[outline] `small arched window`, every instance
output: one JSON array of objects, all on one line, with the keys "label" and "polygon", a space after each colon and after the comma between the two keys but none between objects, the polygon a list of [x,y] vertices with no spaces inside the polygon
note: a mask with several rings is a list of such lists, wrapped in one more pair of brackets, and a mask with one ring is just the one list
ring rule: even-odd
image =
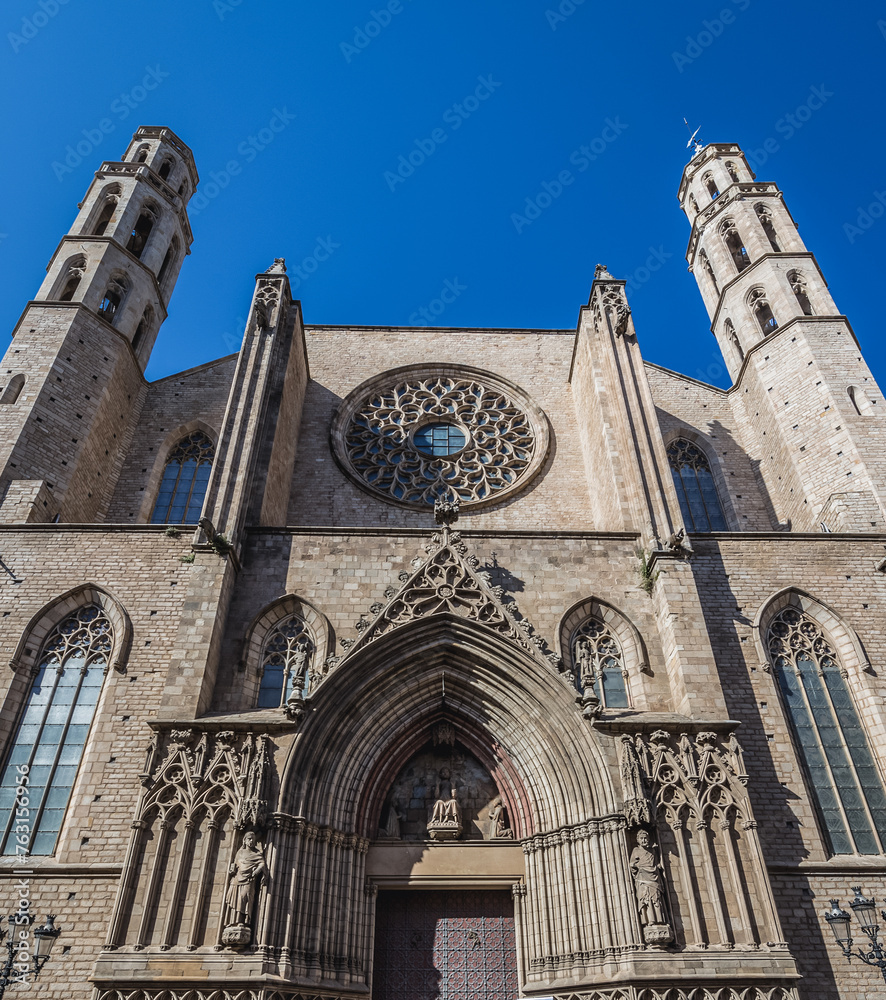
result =
[{"label": "small arched window", "polygon": [[703,248],[700,252],[700,260],[702,267],[710,282],[716,295],[719,295],[719,289],[714,272],[706,251]]},{"label": "small arched window", "polygon": [[603,708],[630,708],[626,680],[626,673],[621,647],[609,626],[600,618],[590,617],[575,629],[570,639],[570,645],[575,674],[576,687],[587,697],[590,691]]},{"label": "small arched window", "polygon": [[311,635],[305,622],[296,614],[279,623],[270,633],[264,644],[261,666],[261,679],[258,697],[258,708],[275,708],[285,704],[292,697],[304,697],[309,680],[308,673],[314,646]]},{"label": "small arched window", "polygon": [[[0,789],[0,853],[8,855],[23,854],[47,855],[53,852],[93,718],[112,645],[111,624],[98,606],[90,605],[71,614],[54,629],[45,643],[20,723],[5,763]],[[15,795],[17,775],[28,774],[29,821],[26,825],[16,821]]]},{"label": "small arched window", "polygon": [[730,178],[734,183],[738,183],[740,179],[736,166],[732,161],[726,161],[725,166]]},{"label": "small arched window", "polygon": [[173,161],[167,157],[162,163],[158,172],[161,179],[167,180],[171,172],[173,165]]},{"label": "small arched window", "polygon": [[178,237],[174,236],[170,242],[163,260],[158,276],[158,284],[162,287],[172,265],[178,256],[179,242]]},{"label": "small arched window", "polygon": [[203,432],[194,432],[180,442],[169,454],[150,523],[196,524],[201,514],[214,455],[214,444]]},{"label": "small arched window", "polygon": [[689,205],[694,218],[698,213],[698,206],[694,196],[690,193],[688,200]]},{"label": "small arched window", "polygon": [[791,288],[804,315],[809,316],[815,315],[808,294],[805,278],[802,272],[794,270],[787,275]]},{"label": "small arched window", "polygon": [[147,161],[150,146],[144,145],[138,148],[134,156],[134,162],[139,163],[143,163]]},{"label": "small arched window", "polygon": [[712,173],[708,172],[703,176],[702,181],[712,200],[714,200],[719,196],[720,192],[714,179]]},{"label": "small arched window", "polygon": [[63,285],[59,295],[59,301],[72,301],[76,292],[85,273],[86,265],[87,262],[85,256],[79,255],[70,260],[67,264],[63,280]]},{"label": "small arched window", "polygon": [[765,291],[761,288],[755,288],[748,295],[748,305],[756,318],[760,329],[764,336],[773,333],[778,325],[767,299]]},{"label": "small arched window", "polygon": [[873,406],[871,400],[863,390],[859,387],[851,384],[847,389],[847,393],[857,414],[864,416],[869,416],[873,415]]},{"label": "small arched window", "polygon": [[740,235],[733,220],[727,220],[720,226],[720,233],[738,271],[741,272],[750,265],[750,260]]},{"label": "small arched window", "polygon": [[113,216],[119,200],[118,194],[109,194],[104,199],[101,210],[94,225],[92,235],[96,236],[100,236],[104,235]]},{"label": "small arched window", "polygon": [[153,321],[153,310],[149,305],[145,310],[136,330],[132,343],[133,351],[138,351],[145,337],[151,328]]},{"label": "small arched window", "polygon": [[767,638],[768,649],[797,746],[833,854],[877,854],[886,851],[886,794],[843,670],[828,638],[815,620],[796,607],[788,607],[776,615],[769,626]]},{"label": "small arched window", "polygon": [[137,257],[141,258],[156,220],[153,210],[143,208],[133,228],[126,248]]},{"label": "small arched window", "polygon": [[771,247],[774,252],[782,252],[777,238],[774,222],[771,213],[767,207],[762,204],[756,204],[755,211],[760,221]]},{"label": "small arched window", "polygon": [[98,312],[100,316],[109,322],[113,322],[114,318],[117,314],[128,286],[122,277],[117,277],[111,280],[111,281],[99,306]]},{"label": "small arched window", "polygon": [[688,530],[696,532],[723,531],[728,529],[707,457],[698,447],[683,439],[677,439],[668,446],[667,454],[684,522]]},{"label": "small arched window", "polygon": [[25,384],[25,375],[20,373],[12,376],[0,395],[0,404],[15,404],[18,399]]}]

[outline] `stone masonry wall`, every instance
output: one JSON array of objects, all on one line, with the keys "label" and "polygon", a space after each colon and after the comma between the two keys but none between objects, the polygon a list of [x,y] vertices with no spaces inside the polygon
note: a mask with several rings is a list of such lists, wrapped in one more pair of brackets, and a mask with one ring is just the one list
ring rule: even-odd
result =
[{"label": "stone masonry wall", "polygon": [[585,471],[568,380],[574,334],[570,331],[523,331],[306,327],[305,330],[310,377],[305,401],[288,518],[289,524],[416,527],[426,522],[423,514],[377,500],[352,483],[338,468],[329,448],[329,431],[334,413],[343,398],[366,379],[383,371],[409,364],[461,364],[483,369],[511,380],[533,398],[549,417],[553,433],[549,457],[536,479],[513,499],[466,516],[472,527],[493,528],[514,526],[514,517],[519,516],[521,526],[543,529],[595,528],[586,487]]},{"label": "stone masonry wall", "polygon": [[112,523],[147,523],[150,519],[166,460],[170,451],[182,437],[195,430],[203,430],[217,443],[237,356],[230,356],[152,383],[148,386],[132,441],[108,510],[107,520]]}]

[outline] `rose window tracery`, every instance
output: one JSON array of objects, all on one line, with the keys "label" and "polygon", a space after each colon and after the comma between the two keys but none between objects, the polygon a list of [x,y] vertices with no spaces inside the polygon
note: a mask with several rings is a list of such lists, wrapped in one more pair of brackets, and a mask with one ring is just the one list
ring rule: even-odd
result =
[{"label": "rose window tracery", "polygon": [[414,367],[376,378],[358,388],[341,406],[333,428],[333,445],[340,464],[362,487],[393,501],[425,509],[439,499],[458,499],[464,505],[495,501],[526,483],[543,461],[547,451],[548,431],[544,415],[518,388],[494,376],[471,369],[432,370],[425,367]]}]

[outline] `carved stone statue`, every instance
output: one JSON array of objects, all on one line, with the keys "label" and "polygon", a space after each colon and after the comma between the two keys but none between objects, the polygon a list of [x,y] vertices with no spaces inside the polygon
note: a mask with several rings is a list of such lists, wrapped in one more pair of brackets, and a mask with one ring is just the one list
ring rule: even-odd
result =
[{"label": "carved stone statue", "polygon": [[458,839],[462,831],[462,826],[460,810],[457,799],[457,790],[451,781],[451,772],[446,768],[441,768],[435,788],[435,800],[432,810],[431,818],[428,824],[428,831],[431,839],[444,840]]},{"label": "carved stone statue", "polygon": [[308,666],[309,648],[308,644],[304,639],[295,645],[292,670],[292,687],[293,693],[301,694],[304,688]]},{"label": "carved stone statue", "polygon": [[637,835],[637,845],[629,858],[629,867],[634,880],[639,914],[645,940],[650,944],[664,944],[671,940],[673,935],[666,918],[663,879],[663,868],[658,856],[657,848],[647,831],[641,829]]},{"label": "carved stone statue", "polygon": [[489,817],[491,821],[491,837],[494,839],[514,839],[514,833],[509,824],[507,813],[500,796],[494,800],[489,812]]},{"label": "carved stone statue", "polygon": [[254,905],[259,887],[268,882],[268,872],[263,855],[257,844],[255,832],[249,831],[243,837],[242,845],[237,852],[229,870],[230,879],[225,901],[226,905],[225,926],[222,935],[222,943],[229,946],[244,946],[249,944],[252,938],[252,923],[254,911]]},{"label": "carved stone statue", "polygon": [[401,839],[401,822],[406,816],[400,809],[398,802],[394,799],[388,807],[386,820],[384,825],[379,832],[384,838]]}]

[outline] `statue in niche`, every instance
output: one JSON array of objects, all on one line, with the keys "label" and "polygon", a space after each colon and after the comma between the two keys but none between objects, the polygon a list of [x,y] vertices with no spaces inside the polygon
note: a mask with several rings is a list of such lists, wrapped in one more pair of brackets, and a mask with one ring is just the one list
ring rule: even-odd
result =
[{"label": "statue in niche", "polygon": [[436,840],[448,840],[457,839],[462,833],[461,814],[457,799],[457,788],[451,781],[451,772],[446,767],[440,769],[435,788],[435,800],[432,810],[431,818],[427,825],[430,838]]},{"label": "statue in niche", "polygon": [[379,833],[381,837],[396,839],[401,839],[401,822],[405,819],[405,815],[401,810],[398,802],[394,799],[388,806],[386,819],[384,824],[380,829]]},{"label": "statue in niche", "polygon": [[491,835],[492,839],[514,839],[514,833],[509,824],[507,811],[499,795],[493,802],[489,810],[488,814],[491,821]]},{"label": "statue in niche", "polygon": [[295,645],[292,672],[292,687],[293,695],[301,696],[304,688],[307,672],[309,652],[310,652],[308,642],[303,640]]},{"label": "statue in niche", "polygon": [[254,907],[259,887],[266,884],[269,877],[263,854],[258,846],[255,832],[249,831],[244,834],[242,843],[229,869],[230,880],[225,899],[226,907],[225,925],[222,935],[222,944],[235,947],[243,947],[251,942]]},{"label": "statue in niche", "polygon": [[629,868],[634,881],[639,914],[645,940],[648,944],[663,945],[670,941],[673,935],[666,918],[663,876],[663,867],[659,858],[657,848],[648,832],[641,829],[637,835],[637,845],[629,858]]},{"label": "statue in niche", "polygon": [[600,707],[600,702],[594,689],[594,683],[596,679],[592,644],[588,638],[579,638],[576,643],[575,652],[575,658],[577,662],[579,678],[583,692],[582,701],[584,708],[584,714],[594,716]]}]

